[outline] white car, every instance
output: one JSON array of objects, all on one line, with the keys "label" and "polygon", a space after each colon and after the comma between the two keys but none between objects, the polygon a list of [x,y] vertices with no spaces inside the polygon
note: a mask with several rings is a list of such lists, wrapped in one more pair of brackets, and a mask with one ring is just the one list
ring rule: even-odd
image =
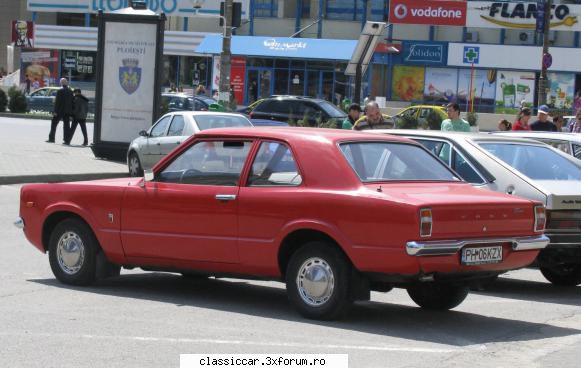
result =
[{"label": "white car", "polygon": [[465,180],[478,187],[519,196],[543,202],[547,207],[546,234],[551,240],[549,246],[541,251],[537,260],[541,271],[548,280],[557,285],[575,286],[581,283],[581,162],[550,146],[535,140],[497,135],[411,130],[370,130],[370,132],[406,136],[419,142],[447,164]]},{"label": "white car", "polygon": [[234,127],[253,127],[252,123],[246,117],[241,114],[233,113],[198,111],[175,111],[164,115],[148,130],[139,132],[139,136],[131,142],[127,154],[127,162],[130,176],[142,176],[144,171],[149,169],[153,166],[172,150],[192,135],[203,130],[215,128]]},{"label": "white car", "polygon": [[573,133],[539,132],[541,131],[512,131],[508,132],[491,132],[491,134],[497,134],[505,136],[527,138],[534,139],[550,145],[576,158],[581,160],[581,134]]}]

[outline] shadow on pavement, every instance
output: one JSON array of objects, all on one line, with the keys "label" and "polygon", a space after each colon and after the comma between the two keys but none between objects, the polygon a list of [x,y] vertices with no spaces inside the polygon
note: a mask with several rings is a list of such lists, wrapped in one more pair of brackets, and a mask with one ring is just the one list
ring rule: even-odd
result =
[{"label": "shadow on pavement", "polygon": [[158,273],[127,275],[102,281],[95,286],[84,288],[66,286],[54,279],[37,279],[28,281],[50,286],[124,298],[139,299],[173,304],[177,306],[203,308],[238,313],[254,316],[323,326],[379,335],[418,340],[461,347],[492,342],[526,341],[579,334],[580,330],[552,326],[547,324],[527,322],[486,316],[456,311],[440,312],[423,310],[419,308],[385,303],[371,302],[357,303],[347,317],[341,321],[327,322],[306,320],[296,313],[287,300],[285,289],[251,284],[245,281],[210,279],[190,280],[174,274]]},{"label": "shadow on pavement", "polygon": [[483,291],[472,291],[475,293],[486,295],[491,295],[506,298],[538,302],[577,306],[581,306],[581,287],[566,287],[554,285],[548,282],[541,282],[515,279],[511,279],[500,277],[496,282],[489,284]]}]

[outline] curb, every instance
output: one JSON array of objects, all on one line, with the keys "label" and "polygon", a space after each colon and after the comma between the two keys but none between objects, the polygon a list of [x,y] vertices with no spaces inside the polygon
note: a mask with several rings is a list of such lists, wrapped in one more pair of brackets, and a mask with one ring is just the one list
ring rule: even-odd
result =
[{"label": "curb", "polygon": [[7,176],[0,177],[0,185],[26,184],[27,183],[49,183],[68,182],[92,180],[105,179],[129,177],[129,174],[125,172],[121,173],[117,172],[118,173],[89,173],[67,174],[51,174],[29,175]]}]

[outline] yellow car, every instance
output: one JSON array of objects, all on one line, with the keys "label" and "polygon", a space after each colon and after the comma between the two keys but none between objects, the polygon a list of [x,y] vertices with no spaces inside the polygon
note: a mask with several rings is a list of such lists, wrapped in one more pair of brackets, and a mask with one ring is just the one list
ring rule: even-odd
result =
[{"label": "yellow car", "polygon": [[444,120],[448,118],[446,108],[445,106],[431,105],[416,105],[405,108],[393,116],[393,120],[397,123],[405,116],[410,116],[415,117],[418,122],[419,126],[427,124],[427,118],[430,113],[433,112],[437,113],[441,120]]}]

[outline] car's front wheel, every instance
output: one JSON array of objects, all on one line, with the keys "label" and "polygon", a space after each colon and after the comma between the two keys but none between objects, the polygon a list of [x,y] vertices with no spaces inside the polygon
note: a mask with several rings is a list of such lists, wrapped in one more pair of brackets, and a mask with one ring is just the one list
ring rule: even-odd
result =
[{"label": "car's front wheel", "polygon": [[293,254],[288,264],[286,275],[286,286],[289,299],[299,313],[308,318],[322,320],[332,320],[337,319],[344,315],[352,304],[350,279],[351,265],[349,261],[341,251],[330,245],[322,242],[314,241],[306,244]]},{"label": "car's front wheel", "polygon": [[128,163],[129,175],[132,177],[138,177],[143,176],[144,172],[139,158],[136,152],[131,152],[129,156]]},{"label": "car's front wheel", "polygon": [[49,260],[52,271],[58,280],[66,284],[75,285],[88,285],[93,283],[96,278],[98,243],[90,228],[83,222],[77,219],[71,218],[64,220],[57,224],[51,234],[49,242]]},{"label": "car's front wheel", "polygon": [[547,267],[540,267],[540,270],[544,277],[553,284],[561,286],[576,286],[581,284],[581,265],[577,264],[566,264],[562,265]]},{"label": "car's front wheel", "polygon": [[409,287],[407,290],[410,297],[417,305],[425,309],[442,310],[452,309],[462,303],[468,294],[468,287],[461,285],[444,284],[434,283],[424,283]]}]

